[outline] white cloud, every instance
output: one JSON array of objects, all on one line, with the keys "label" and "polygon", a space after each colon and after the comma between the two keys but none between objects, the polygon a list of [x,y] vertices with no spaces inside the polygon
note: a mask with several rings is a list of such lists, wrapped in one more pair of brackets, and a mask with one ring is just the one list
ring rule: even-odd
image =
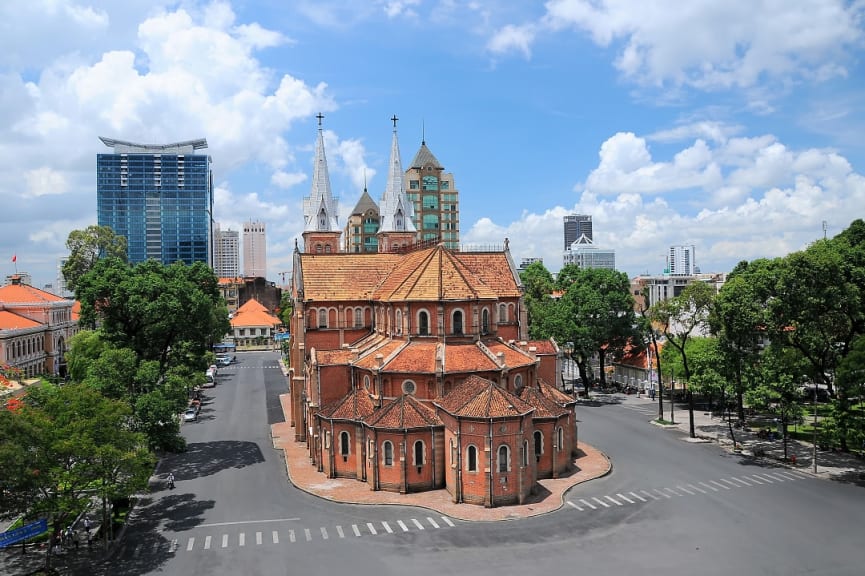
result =
[{"label": "white cloud", "polygon": [[514,51],[521,53],[527,59],[531,57],[531,46],[535,39],[536,29],[535,25],[523,25],[519,26],[511,25],[507,25],[495,32],[488,42],[487,47],[491,52],[498,54],[502,54]]},{"label": "white cloud", "polygon": [[56,171],[49,167],[41,167],[36,169],[30,170],[25,174],[26,190],[26,195],[34,197],[49,195],[62,195],[68,191],[68,184],[64,175]]},{"label": "white cloud", "polygon": [[385,0],[383,8],[388,18],[395,18],[400,16],[409,17],[417,17],[417,13],[414,8],[421,5],[421,0]]},{"label": "white cloud", "polygon": [[[647,0],[636,2],[625,0],[551,0],[545,4],[547,13],[533,24],[551,31],[574,29],[589,35],[597,45],[617,50],[615,65],[624,76],[640,83],[652,85],[689,85],[704,89],[754,86],[765,76],[777,78],[805,78],[816,81],[846,75],[851,52],[862,40],[863,3],[840,0],[804,0],[792,3],[781,0],[756,0],[752,2],[718,2],[714,0]],[[542,37],[540,33],[514,34],[531,24],[510,24],[494,34],[488,49],[498,54],[510,50],[529,55],[531,43]]]},{"label": "white cloud", "polygon": [[294,186],[307,180],[307,174],[303,172],[294,172],[290,173],[279,170],[276,170],[271,177],[271,183],[280,188],[286,189]]}]

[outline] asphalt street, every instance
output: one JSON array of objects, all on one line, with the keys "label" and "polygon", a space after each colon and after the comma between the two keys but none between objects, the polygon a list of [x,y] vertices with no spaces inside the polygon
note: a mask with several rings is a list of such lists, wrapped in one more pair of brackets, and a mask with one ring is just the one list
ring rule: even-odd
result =
[{"label": "asphalt street", "polygon": [[[827,481],[727,453],[713,443],[688,443],[680,431],[659,428],[649,423],[656,408],[629,404],[583,404],[578,407],[581,437],[606,453],[614,464],[609,476],[571,488],[560,511],[535,518],[487,523],[467,523],[411,507],[342,505],[318,499],[296,489],[288,483],[281,452],[272,448],[268,425],[281,417],[277,396],[287,390],[274,353],[239,353],[237,363],[221,371],[217,387],[209,390],[199,421],[183,425],[190,450],[162,460],[153,490],[138,509],[105,573],[129,575],[160,574],[257,575],[286,574],[335,574],[342,570],[356,575],[437,574],[567,573],[630,574],[861,575],[865,570],[865,494],[860,486]],[[172,491],[161,480],[171,470],[178,481]]]}]

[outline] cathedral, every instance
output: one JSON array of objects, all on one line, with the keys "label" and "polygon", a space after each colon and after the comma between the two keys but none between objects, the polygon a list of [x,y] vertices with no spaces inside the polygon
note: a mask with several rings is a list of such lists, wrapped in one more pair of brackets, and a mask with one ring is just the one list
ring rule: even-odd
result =
[{"label": "cathedral", "polygon": [[490,507],[523,503],[537,490],[537,479],[558,477],[571,471],[576,450],[575,400],[557,388],[559,350],[554,341],[528,341],[521,283],[507,245],[496,251],[459,251],[442,242],[426,240],[418,233],[413,202],[407,198],[399,150],[395,116],[386,186],[381,197],[377,252],[342,252],[335,199],[331,193],[320,115],[311,194],[304,201],[303,249],[295,249],[292,294],[294,301],[290,363],[291,420],[296,440],[306,445],[312,465],[326,477],[352,478],[368,484],[370,489],[403,493],[446,489],[454,502]]}]

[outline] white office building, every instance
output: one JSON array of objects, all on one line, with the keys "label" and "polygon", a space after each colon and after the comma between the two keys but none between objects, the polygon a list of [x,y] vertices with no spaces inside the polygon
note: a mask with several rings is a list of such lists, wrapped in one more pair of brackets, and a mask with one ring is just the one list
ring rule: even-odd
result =
[{"label": "white office building", "polygon": [[699,273],[699,269],[695,265],[695,245],[676,245],[669,248],[669,274],[672,276],[690,276]]},{"label": "white office building", "polygon": [[265,223],[257,221],[249,221],[244,223],[243,234],[243,276],[249,278],[253,278],[257,277],[266,278],[266,242]]},{"label": "white office building", "polygon": [[221,229],[220,225],[216,222],[214,230],[214,243],[215,247],[214,256],[214,271],[218,278],[235,278],[239,276],[240,272],[240,239],[238,231],[229,229],[225,230]]},{"label": "white office building", "polygon": [[563,265],[575,264],[581,268],[603,268],[615,270],[615,249],[601,248],[594,245],[592,240],[585,235],[581,235],[578,239],[569,246],[569,249],[564,251],[563,260]]}]

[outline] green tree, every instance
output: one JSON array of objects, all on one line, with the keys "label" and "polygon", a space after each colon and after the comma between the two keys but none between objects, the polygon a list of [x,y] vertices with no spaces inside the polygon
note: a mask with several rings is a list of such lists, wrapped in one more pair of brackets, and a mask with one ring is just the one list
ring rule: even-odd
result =
[{"label": "green tree", "polygon": [[554,284],[552,275],[545,267],[542,262],[533,262],[520,273],[520,277],[524,291],[524,300],[527,312],[530,335],[534,338],[544,338],[539,332],[538,324],[551,302],[552,293]]},{"label": "green tree", "polygon": [[[709,329],[707,321],[715,294],[714,288],[708,284],[701,282],[690,282],[679,295],[667,300],[661,301],[652,306],[649,312],[649,317],[660,329],[666,338],[667,344],[675,349],[681,357],[682,363],[682,374],[686,382],[690,381],[691,371],[688,361],[686,344],[696,331]],[[695,437],[693,410],[693,392],[688,388],[689,416],[690,422],[689,431],[690,437]]]},{"label": "green tree", "polygon": [[93,268],[97,261],[101,258],[116,258],[126,261],[127,257],[127,245],[126,238],[122,236],[117,236],[109,226],[102,226],[92,225],[83,230],[72,230],[67,239],[66,246],[71,253],[61,269],[69,291],[75,291],[80,278]]},{"label": "green tree", "polygon": [[832,402],[832,412],[831,419],[838,442],[844,449],[853,446],[865,448],[865,384],[865,336],[859,336],[853,341],[849,354],[839,362],[835,380],[836,394]]}]

